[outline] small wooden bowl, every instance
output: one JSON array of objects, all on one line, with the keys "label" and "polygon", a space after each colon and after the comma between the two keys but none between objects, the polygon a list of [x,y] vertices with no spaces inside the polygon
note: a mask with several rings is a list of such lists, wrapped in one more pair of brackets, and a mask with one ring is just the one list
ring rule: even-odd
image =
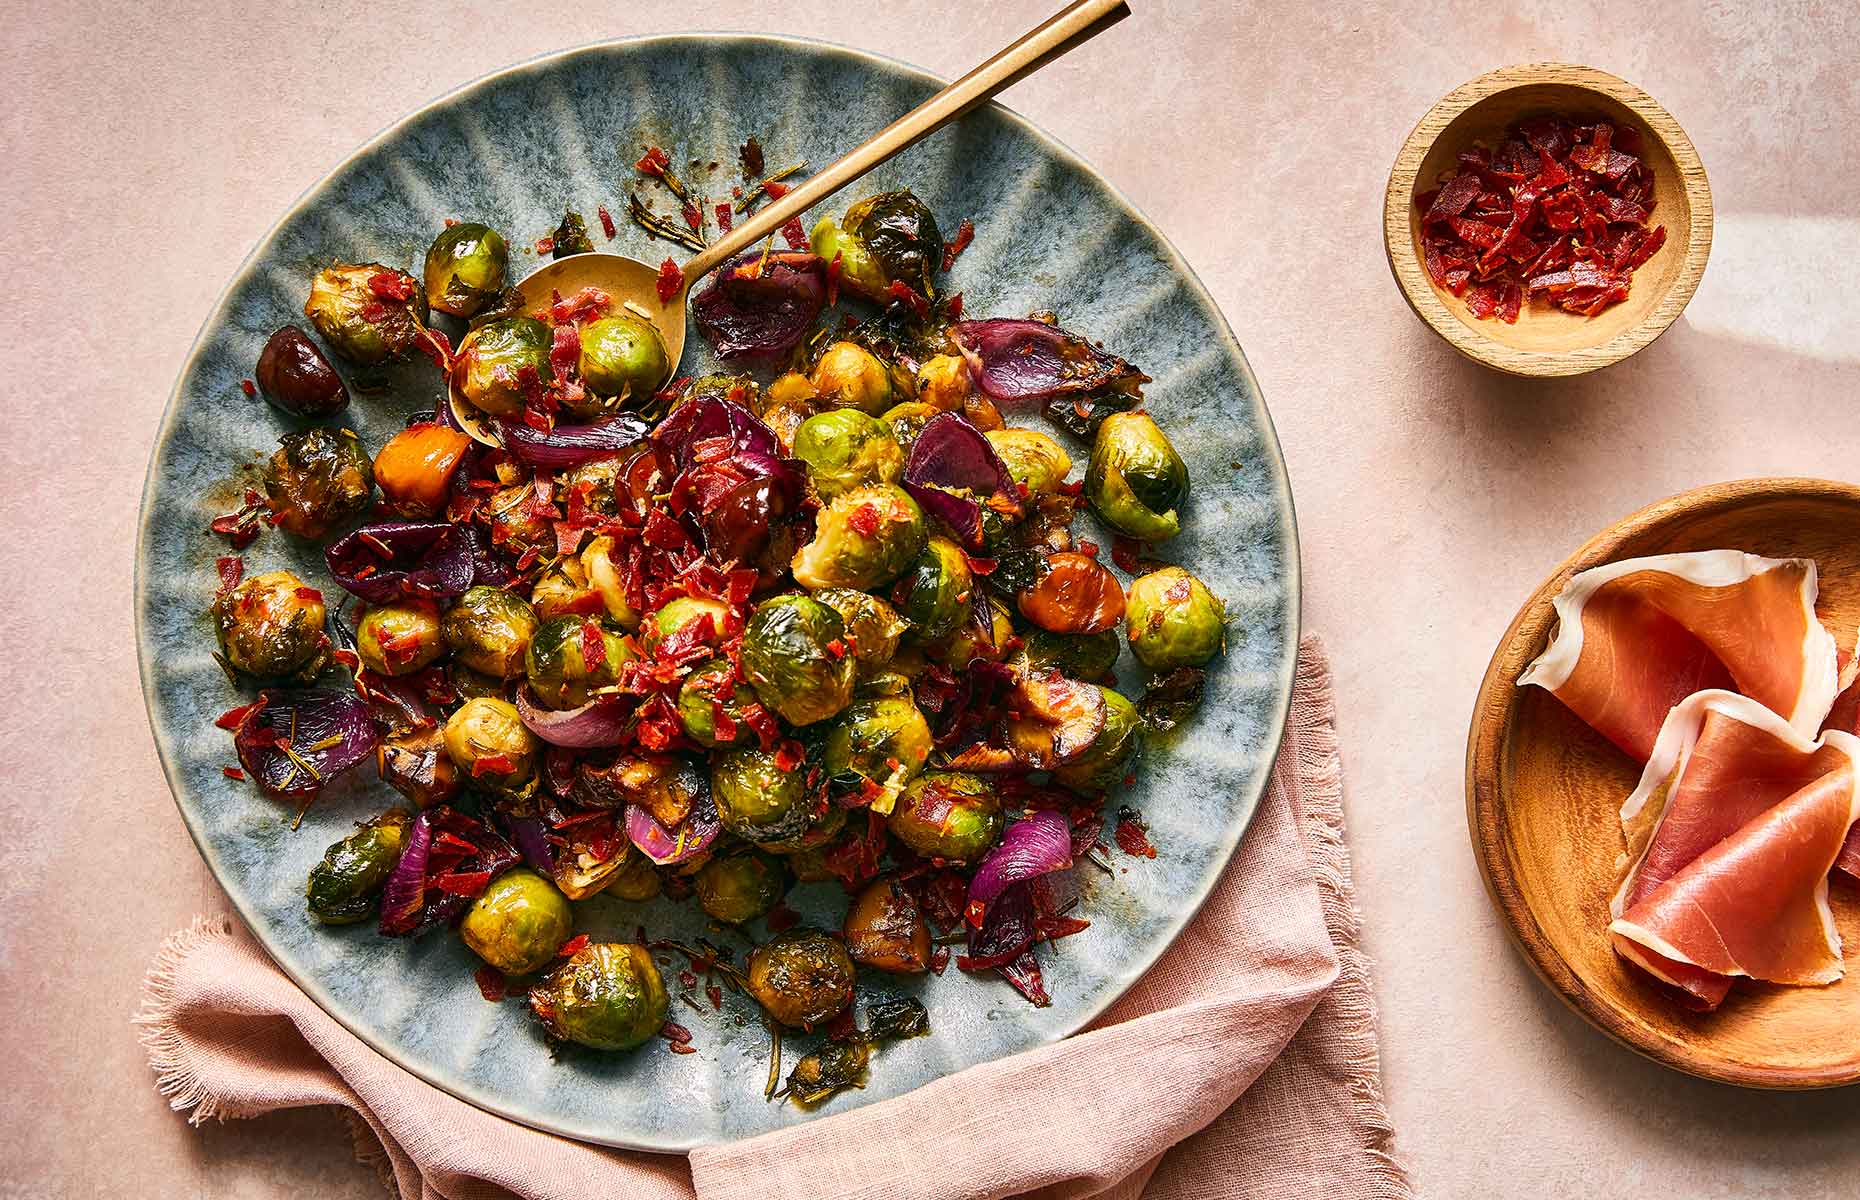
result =
[{"label": "small wooden bowl", "polygon": [[1556,621],[1550,604],[1572,574],[1607,562],[1651,554],[1731,547],[1773,557],[1810,556],[1820,565],[1820,615],[1844,646],[1860,620],[1860,486],[1812,479],[1754,479],[1705,487],[1659,502],[1610,527],[1582,547],[1540,586],[1506,631],[1481,684],[1469,739],[1467,769],[1468,818],[1473,849],[1492,899],[1518,948],[1558,997],[1607,1035],[1658,1062],[1701,1077],[1757,1088],[1806,1089],[1860,1082],[1860,922],[1860,889],[1837,876],[1830,889],[1832,909],[1850,958],[1846,978],[1830,987],[1798,988],[1740,982],[1717,1013],[1701,1015],[1682,1008],[1617,957],[1605,932],[1623,844],[1617,812],[1639,779],[1640,766],[1581,722],[1547,691],[1516,686],[1519,674],[1544,648]]},{"label": "small wooden bowl", "polygon": [[[1514,375],[1546,377],[1575,375],[1609,365],[1647,346],[1669,327],[1689,302],[1704,271],[1712,242],[1713,206],[1705,171],[1687,134],[1660,105],[1634,85],[1592,68],[1554,62],[1505,67],[1463,84],[1430,109],[1408,137],[1396,159],[1385,194],[1385,250],[1397,283],[1415,313],[1466,357]],[[1417,195],[1436,186],[1441,175],[1455,168],[1457,153],[1479,141],[1494,146],[1513,121],[1539,113],[1598,115],[1639,132],[1642,156],[1655,175],[1653,222],[1667,227],[1666,244],[1633,274],[1630,297],[1590,318],[1547,305],[1527,303],[1516,324],[1473,317],[1463,301],[1433,284],[1422,263]]]}]

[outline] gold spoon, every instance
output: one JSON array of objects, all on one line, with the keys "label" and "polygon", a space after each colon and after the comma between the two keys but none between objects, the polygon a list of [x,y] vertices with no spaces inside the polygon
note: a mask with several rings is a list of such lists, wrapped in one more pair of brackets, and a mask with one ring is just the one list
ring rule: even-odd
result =
[{"label": "gold spoon", "polygon": [[[668,303],[659,300],[659,266],[609,252],[576,254],[544,264],[518,285],[527,309],[548,305],[553,292],[568,297],[588,286],[606,292],[618,307],[649,318],[663,338],[671,373],[676,372],[685,343],[687,298],[696,281],[801,214],[1002,90],[1129,15],[1126,0],[1078,0],[833,163],[761,209],[682,265],[683,285]],[[466,429],[484,441],[492,441],[470,406],[455,394],[452,407]]]}]

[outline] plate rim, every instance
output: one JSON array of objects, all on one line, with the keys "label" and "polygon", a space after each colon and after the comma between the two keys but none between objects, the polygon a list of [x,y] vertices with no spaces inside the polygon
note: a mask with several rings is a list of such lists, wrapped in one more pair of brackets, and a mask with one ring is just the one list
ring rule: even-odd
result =
[{"label": "plate rim", "polygon": [[[902,59],[822,39],[790,34],[732,31],[688,31],[600,39],[540,53],[473,78],[430,99],[387,124],[315,179],[255,241],[208,309],[176,373],[151,446],[138,508],[131,591],[139,682],[150,732],[168,789],[190,837],[219,890],[269,960],[323,1012],[384,1059],[426,1083],[489,1114],[575,1141],[649,1153],[684,1154],[710,1142],[701,1138],[623,1139],[572,1126],[542,1114],[515,1111],[495,1090],[439,1077],[408,1059],[394,1044],[346,1017],[324,988],[275,949],[260,916],[223,884],[220,860],[182,799],[182,784],[155,698],[154,658],[146,598],[157,469],[178,425],[183,385],[202,355],[210,331],[223,319],[233,292],[251,276],[260,255],[285,225],[316,203],[340,174],[432,111],[484,92],[513,77],[541,72],[582,54],[662,43],[743,43],[753,50],[771,46],[840,56],[939,89],[950,81]],[[1211,895],[1257,815],[1285,734],[1303,626],[1302,558],[1295,503],[1279,438],[1256,375],[1223,311],[1180,251],[1119,187],[1072,148],[1038,124],[995,100],[981,107],[1022,130],[1054,158],[1091,179],[1133,221],[1154,236],[1174,274],[1186,282],[1190,296],[1203,309],[1250,388],[1262,436],[1255,452],[1264,457],[1284,519],[1285,572],[1279,582],[1285,593],[1285,630],[1267,739],[1252,794],[1235,797],[1245,810],[1193,897],[1165,927],[1156,952],[1140,969],[1109,980],[1099,999],[1070,1022],[1055,1027],[1030,1050],[1064,1040],[1095,1022],[1171,949]]]},{"label": "plate rim", "polygon": [[1609,1039],[1661,1065],[1698,1078],[1756,1090],[1785,1091],[1835,1088],[1860,1083],[1860,1053],[1832,1070],[1734,1065],[1714,1054],[1701,1053],[1698,1041],[1655,1035],[1642,1024],[1625,1019],[1623,1010],[1588,987],[1550,941],[1516,878],[1516,865],[1510,852],[1509,822],[1498,774],[1515,708],[1516,677],[1545,643],[1552,619],[1551,601],[1573,573],[1616,560],[1623,544],[1678,517],[1737,507],[1758,500],[1798,498],[1844,501],[1860,509],[1860,484],[1806,476],[1756,476],[1700,486],[1657,500],[1604,527],[1570,554],[1531,593],[1500,638],[1478,689],[1468,735],[1465,772],[1466,818],[1471,847],[1486,893],[1510,942],[1551,994]]}]

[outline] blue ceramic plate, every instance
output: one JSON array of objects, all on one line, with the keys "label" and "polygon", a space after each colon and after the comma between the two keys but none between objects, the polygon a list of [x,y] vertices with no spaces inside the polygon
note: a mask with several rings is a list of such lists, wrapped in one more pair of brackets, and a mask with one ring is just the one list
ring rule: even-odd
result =
[{"label": "blue ceramic plate", "polygon": [[[1174,249],[1115,190],[1055,140],[999,106],[979,111],[888,164],[834,206],[878,189],[910,185],[950,228],[969,215],[978,234],[950,277],[970,315],[1019,315],[1045,308],[1153,375],[1147,403],[1188,461],[1194,486],[1183,535],[1167,549],[1227,599],[1236,622],[1203,711],[1188,733],[1153,753],[1126,799],[1145,814],[1161,854],[1152,861],[1112,852],[1115,874],[1080,867],[1091,929],[1041,953],[1053,1005],[1035,1010],[1000,980],[950,972],[911,983],[931,1012],[932,1035],[883,1049],[868,1084],[810,1113],[762,1099],[767,1037],[744,1000],[702,1016],[675,1002],[672,1014],[693,1029],[698,1053],[672,1056],[657,1041],[631,1054],[549,1053],[525,1007],[484,1002],[471,979],[475,958],[446,932],[410,941],[379,938],[371,926],[315,927],[304,914],[303,880],[326,846],[394,798],[367,767],[325,794],[293,833],[287,810],[220,774],[234,756],[214,717],[241,700],[215,665],[207,610],[224,544],[206,526],[230,505],[232,472],[269,454],[286,424],[240,391],[270,330],[301,319],[309,275],[335,257],[414,268],[446,217],[482,220],[507,233],[519,275],[538,261],[517,248],[554,229],[565,205],[623,213],[632,162],[647,142],[720,167],[690,174],[698,187],[719,195],[735,181],[736,146],[754,132],[776,164],[829,161],[937,90],[931,75],[865,53],[787,38],[681,35],[595,46],[550,56],[478,81],[391,127],[315,186],[254,251],[206,322],[171,398],[154,449],[145,491],[138,558],[137,619],[143,683],[156,740],[181,813],[210,867],[270,954],[323,1008],[384,1055],[460,1098],[528,1124],[592,1142],[667,1151],[754,1134],[896,1095],[957,1070],[1058,1039],[1089,1023],[1156,960],[1203,901],[1254,812],[1279,740],[1292,678],[1298,620],[1297,546],[1287,478],[1259,390],[1225,321]],[[440,396],[439,374],[422,360],[397,373],[390,394],[357,397],[348,419],[371,449]],[[628,941],[636,927],[687,939],[706,930],[696,904],[630,904],[600,896],[577,907],[582,931]],[[330,588],[318,550],[272,531],[246,552],[249,572],[287,566]],[[815,885],[790,898],[808,918],[837,926],[844,897]],[[667,249],[624,224],[611,248],[655,262]],[[694,331],[680,373],[717,369]]]}]

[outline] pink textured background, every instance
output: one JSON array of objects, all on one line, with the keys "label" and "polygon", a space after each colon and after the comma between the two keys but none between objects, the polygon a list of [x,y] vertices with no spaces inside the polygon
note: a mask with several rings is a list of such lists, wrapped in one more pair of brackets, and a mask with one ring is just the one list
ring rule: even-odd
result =
[{"label": "pink textured background", "polygon": [[[1494,641],[1539,576],[1593,530],[1644,502],[1699,483],[1767,472],[1855,476],[1860,365],[1860,97],[1852,67],[1860,16],[1853,3],[1606,5],[1586,2],[1195,5],[1132,0],[1138,17],[1007,95],[1008,102],[1084,153],[1154,219],[1196,267],[1235,326],[1271,403],[1296,488],[1307,572],[1306,617],[1335,653],[1355,863],[1382,1005],[1387,1095],[1420,1185],[1432,1195],[1590,1196],[1651,1188],[1688,1197],[1847,1193],[1860,1169],[1860,1108],[1854,1093],[1760,1096],[1700,1083],[1649,1065],[1593,1033],[1538,986],[1498,931],[1465,845],[1460,764],[1473,691]],[[854,43],[954,75],[1044,14],[1055,0],[564,5],[534,18],[509,5],[327,2],[301,5],[0,3],[5,169],[0,172],[0,237],[10,319],[1,351],[14,431],[0,440],[0,567],[9,669],[0,714],[0,1060],[10,1065],[5,1196],[374,1196],[334,1120],[311,1114],[193,1132],[159,1101],[128,1024],[140,973],[163,933],[222,903],[171,807],[142,716],[129,624],[132,534],[151,432],[199,322],[251,244],[305,187],[383,125],[471,77],[538,52],[611,36],[699,27],[782,30]],[[1710,172],[1720,215],[1712,264],[1689,312],[1662,341],[1626,364],[1574,383],[1520,384],[1461,362],[1402,306],[1383,261],[1378,222],[1387,166],[1410,125],[1435,98],[1482,69],[1548,57],[1585,62],[1640,82],[1690,130]]]}]

